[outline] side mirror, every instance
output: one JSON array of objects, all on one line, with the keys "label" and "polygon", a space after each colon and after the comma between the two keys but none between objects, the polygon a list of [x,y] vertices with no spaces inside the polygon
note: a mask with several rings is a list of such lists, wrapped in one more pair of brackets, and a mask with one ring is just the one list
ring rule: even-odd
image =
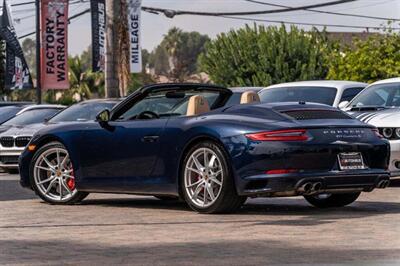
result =
[{"label": "side mirror", "polygon": [[340,102],[338,106],[338,108],[342,110],[346,108],[346,107],[349,103],[349,101],[342,101],[344,102]]},{"label": "side mirror", "polygon": [[97,114],[96,119],[97,122],[102,123],[108,123],[110,120],[110,111],[107,109],[104,110]]}]

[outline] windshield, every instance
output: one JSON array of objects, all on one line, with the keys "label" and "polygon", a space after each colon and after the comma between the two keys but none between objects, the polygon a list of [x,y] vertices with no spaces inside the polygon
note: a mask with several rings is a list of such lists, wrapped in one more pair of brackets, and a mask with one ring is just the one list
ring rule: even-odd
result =
[{"label": "windshield", "polygon": [[0,124],[3,123],[16,115],[22,108],[23,107],[12,106],[8,106],[10,107],[1,107],[0,112]]},{"label": "windshield", "polygon": [[38,123],[41,123],[45,121],[45,119],[52,117],[55,114],[60,111],[60,109],[52,108],[45,108],[47,109],[41,108],[43,109],[38,109],[28,110],[18,115],[4,123],[3,125],[26,125]]},{"label": "windshield", "polygon": [[400,83],[391,83],[389,84],[379,84],[368,87],[363,91],[351,102],[350,106],[353,107],[400,107]]},{"label": "windshield", "polygon": [[298,101],[311,102],[332,105],[334,103],[337,91],[337,89],[333,87],[315,87],[298,86],[294,87],[286,87],[272,88],[263,90],[260,94],[260,98],[262,102],[270,103],[279,102],[300,102]]},{"label": "windshield", "polygon": [[53,123],[57,122],[80,121],[94,121],[97,114],[101,111],[105,109],[111,109],[117,103],[111,102],[85,102],[83,103],[75,104],[59,113],[48,121]]}]

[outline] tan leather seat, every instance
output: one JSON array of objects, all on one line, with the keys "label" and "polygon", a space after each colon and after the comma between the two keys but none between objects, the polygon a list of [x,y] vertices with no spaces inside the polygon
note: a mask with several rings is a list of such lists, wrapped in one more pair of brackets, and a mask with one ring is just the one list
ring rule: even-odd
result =
[{"label": "tan leather seat", "polygon": [[241,97],[240,104],[247,104],[251,103],[260,102],[260,98],[258,94],[256,92],[252,91],[247,91],[243,93],[242,93]]},{"label": "tan leather seat", "polygon": [[201,114],[210,111],[210,108],[207,100],[202,96],[198,95],[194,95],[189,98],[188,106],[186,115],[188,116],[192,116]]}]

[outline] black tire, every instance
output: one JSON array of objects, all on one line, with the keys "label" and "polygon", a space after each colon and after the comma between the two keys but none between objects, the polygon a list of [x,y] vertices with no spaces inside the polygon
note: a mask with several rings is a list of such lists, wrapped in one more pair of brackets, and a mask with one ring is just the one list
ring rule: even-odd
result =
[{"label": "black tire", "polygon": [[350,204],[356,201],[358,197],[359,197],[361,193],[360,192],[356,192],[354,193],[332,194],[328,195],[328,196],[323,198],[319,198],[316,196],[304,196],[307,202],[308,202],[312,205],[319,208],[327,208],[342,207]]},{"label": "black tire", "polygon": [[75,204],[80,202],[89,195],[89,194],[90,193],[77,191],[75,195],[72,196],[72,197],[65,201],[59,201],[53,200],[45,196],[40,190],[37,186],[37,185],[34,179],[34,166],[36,161],[42,153],[52,148],[59,148],[66,149],[64,145],[62,143],[58,142],[54,141],[56,142],[51,142],[40,147],[34,155],[30,166],[30,182],[33,189],[38,196],[43,200],[48,203],[55,204],[64,205]]},{"label": "black tire", "polygon": [[[237,194],[231,167],[229,167],[226,153],[222,147],[216,143],[211,141],[203,141],[205,142],[198,143],[193,146],[189,150],[186,154],[183,161],[180,177],[180,183],[182,190],[183,197],[186,203],[194,210],[200,213],[214,214],[215,213],[229,213],[234,212],[240,208],[246,200],[248,198]],[[185,188],[184,175],[185,171],[185,167],[191,155],[200,148],[207,148],[212,150],[216,154],[222,165],[223,179],[221,191],[214,203],[210,206],[203,208],[198,206],[193,203]]]}]

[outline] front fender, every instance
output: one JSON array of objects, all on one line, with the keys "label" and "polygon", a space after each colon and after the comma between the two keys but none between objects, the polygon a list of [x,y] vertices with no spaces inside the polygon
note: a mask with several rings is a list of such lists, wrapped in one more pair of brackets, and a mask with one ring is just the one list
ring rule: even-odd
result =
[{"label": "front fender", "polygon": [[31,187],[30,180],[31,163],[34,156],[39,149],[48,143],[55,141],[62,143],[66,148],[70,156],[71,161],[74,169],[74,174],[77,179],[78,180],[81,175],[80,166],[80,154],[78,149],[80,141],[82,141],[82,129],[68,130],[64,131],[60,129],[55,129],[48,128],[41,130],[34,135],[28,145],[35,145],[36,147],[34,151],[29,151],[26,147],[20,156],[19,160],[20,182],[23,187]]}]

